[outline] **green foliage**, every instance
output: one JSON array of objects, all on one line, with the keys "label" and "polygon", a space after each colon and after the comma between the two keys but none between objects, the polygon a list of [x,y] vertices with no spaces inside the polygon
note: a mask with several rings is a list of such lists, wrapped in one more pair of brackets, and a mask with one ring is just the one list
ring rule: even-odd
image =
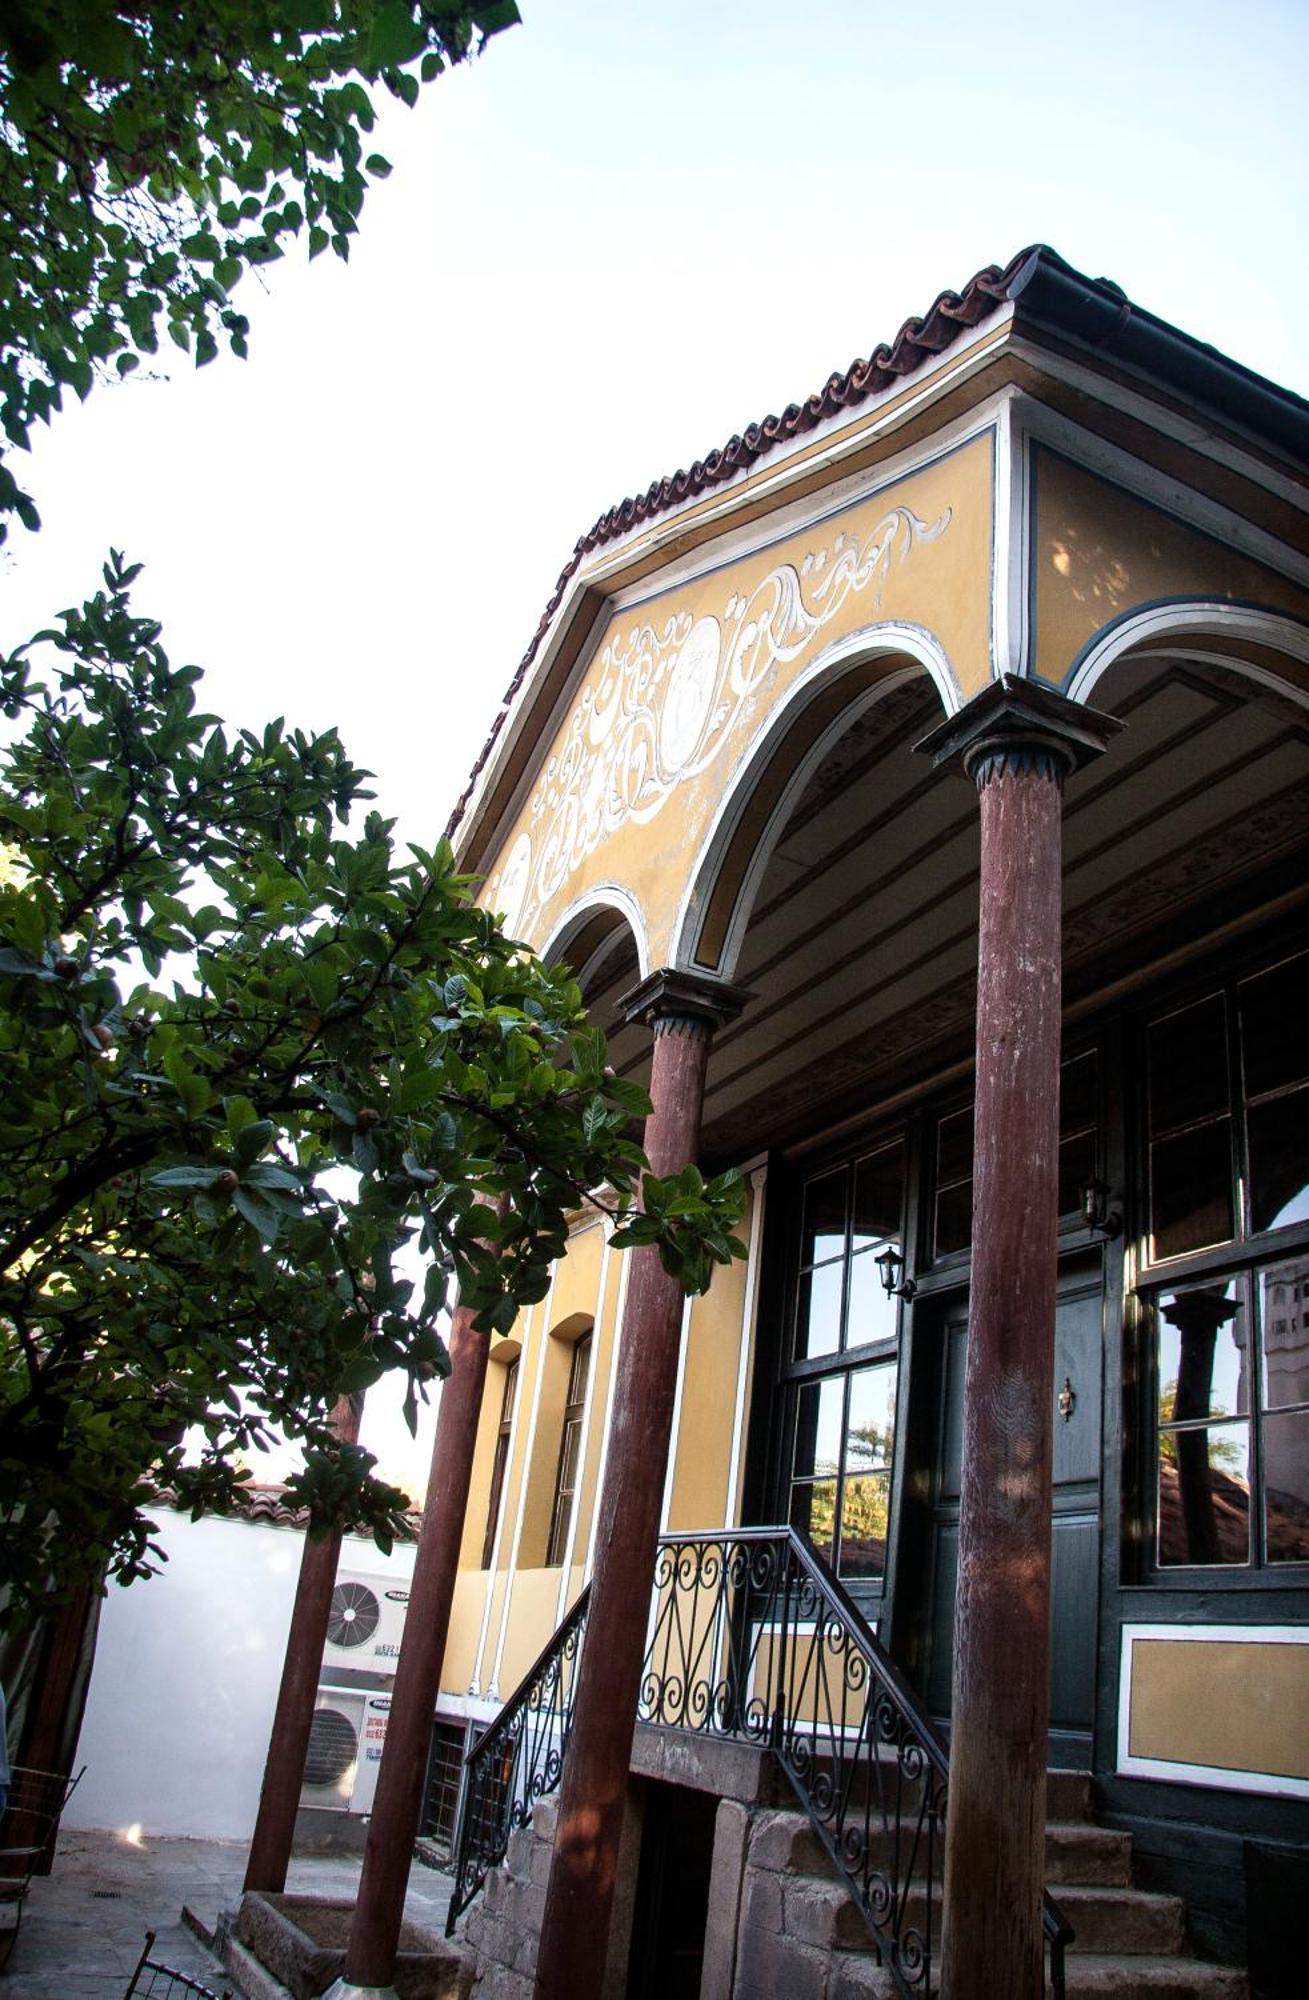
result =
[{"label": "green foliage", "polygon": [[[448,1366],[438,1327],[452,1276],[487,1327],[507,1329],[520,1306],[543,1297],[572,1213],[593,1189],[611,1189],[622,1241],[651,1243],[687,1289],[703,1289],[714,1263],[742,1253],[728,1233],[742,1206],[739,1182],[688,1173],[644,1184],[645,1215],[633,1211],[645,1159],[628,1135],[645,1095],[607,1072],[604,1036],[586,1024],[575,983],[540,964],[474,904],[446,846],[401,858],[376,811],[347,836],[346,816],[370,796],[333,731],[311,738],[282,724],[232,734],[196,707],[197,668],[170,666],[155,624],[134,615],[128,593],[136,573],[113,557],[100,595],[0,664],[0,699],[13,739],[0,756],[0,1569],[24,1604],[108,1564],[124,1580],[151,1567],[150,1486],[164,1483],[197,1512],[235,1503],[245,1456],[275,1424],[308,1445],[300,1491],[322,1523],[366,1522],[385,1541],[404,1497],[373,1479],[368,1454],[337,1445],[326,1423],[334,1398],[404,1369],[411,1418],[424,1381]],[[198,1459],[182,1447],[188,1427],[204,1439]]]},{"label": "green foliage", "polygon": [[[0,417],[9,445],[28,448],[32,425],[58,410],[66,387],[84,399],[98,375],[125,376],[166,339],[204,365],[223,343],[244,356],[249,322],[230,302],[242,274],[281,257],[290,239],[305,235],[311,258],[327,248],[347,258],[369,180],[389,173],[387,160],[364,146],[375,122],[378,85],[412,107],[422,86],[520,17],[509,0],[197,0],[163,8],[140,0],[7,0],[0,26]],[[33,502],[0,460],[0,541],[12,511],[31,529],[40,525]]]}]

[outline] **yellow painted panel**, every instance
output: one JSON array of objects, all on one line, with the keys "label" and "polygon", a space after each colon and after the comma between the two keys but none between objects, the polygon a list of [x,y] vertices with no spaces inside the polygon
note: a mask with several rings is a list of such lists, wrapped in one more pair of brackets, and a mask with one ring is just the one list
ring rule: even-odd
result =
[{"label": "yellow painted panel", "polygon": [[[742,1261],[716,1271],[708,1294],[694,1301],[689,1330],[669,1522],[671,1532],[721,1528],[728,1512],[728,1489],[741,1344],[750,1334],[743,1322],[747,1295],[747,1265]],[[748,1213],[741,1228],[748,1235]]]},{"label": "yellow painted panel", "polygon": [[469,1678],[481,1688],[485,1688],[490,1679],[508,1578],[508,1570],[501,1569],[496,1572],[492,1589],[490,1615],[487,1621],[485,1642],[478,1653],[475,1674]]},{"label": "yellow painted panel", "polygon": [[1051,682],[1061,682],[1083,649],[1104,627],[1132,609],[1163,599],[1195,597],[1247,603],[1309,619],[1309,593],[1284,577],[1048,450],[1036,451],[1036,521],[1033,552],[1036,615],[1035,654],[1037,672]]},{"label": "yellow painted panel", "polygon": [[[590,1541],[604,1441],[605,1415],[609,1397],[611,1376],[616,1358],[620,1311],[625,1289],[623,1278],[630,1252],[611,1251],[602,1310],[596,1318],[592,1356],[591,1419],[577,1502],[577,1518],[572,1549],[579,1564],[583,1563]],[[569,1603],[581,1587],[580,1570],[569,1591]]]},{"label": "yellow painted panel", "polygon": [[476,1647],[490,1578],[486,1571],[463,1569],[457,1577],[451,1612],[449,1634],[441,1672],[441,1687],[444,1692],[459,1696],[465,1695],[474,1677]]},{"label": "yellow painted panel", "polygon": [[501,1695],[507,1699],[532,1664],[556,1628],[556,1613],[560,1576],[559,1568],[543,1569],[519,1569],[515,1577],[509,1626],[499,1679]]},{"label": "yellow painted panel", "polygon": [[1309,1646],[1283,1642],[1138,1639],[1133,1640],[1129,1750],[1133,1757],[1309,1780]]},{"label": "yellow painted panel", "polygon": [[933,633],[966,697],[990,678],[993,437],[988,433],[825,519],[619,613],[606,628],[568,715],[543,756],[534,790],[494,858],[483,901],[504,913],[511,929],[538,947],[545,946],[565,914],[591,886],[616,881],[638,900],[648,920],[653,965],[667,962],[687,870],[775,710],[817,657],[841,639],[894,621]]}]

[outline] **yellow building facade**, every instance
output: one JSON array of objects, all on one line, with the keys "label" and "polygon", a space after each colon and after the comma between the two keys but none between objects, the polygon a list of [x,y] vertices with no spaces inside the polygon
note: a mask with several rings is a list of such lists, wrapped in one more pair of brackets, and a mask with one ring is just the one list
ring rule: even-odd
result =
[{"label": "yellow building facade", "polygon": [[[1052,1761],[1090,1772],[1104,1823],[1134,1829],[1160,1888],[1191,1881],[1193,1935],[1213,1957],[1239,1957],[1267,1915],[1263,1881],[1309,1826],[1309,407],[1035,249],[979,276],[815,395],[604,517],[576,547],[455,818],[456,849],[513,936],[574,968],[623,1074],[649,1076],[649,1031],[625,1019],[622,996],[662,968],[732,983],[750,998],[712,1045],[704,1107],[701,1162],[744,1171],[748,1254],[686,1310],[662,1525],[670,1535],[787,1521],[817,1549],[935,1718],[947,1724],[969,1252],[978,861],[976,798],[914,747],[1004,675],[1060,692],[1122,724],[1105,754],[1067,782],[1064,810],[1064,1028],[1053,1522]],[[526,1674],[590,1577],[628,1269],[600,1212],[582,1212],[547,1297],[493,1345],[441,1698],[436,1819],[453,1831],[461,1750]]]}]

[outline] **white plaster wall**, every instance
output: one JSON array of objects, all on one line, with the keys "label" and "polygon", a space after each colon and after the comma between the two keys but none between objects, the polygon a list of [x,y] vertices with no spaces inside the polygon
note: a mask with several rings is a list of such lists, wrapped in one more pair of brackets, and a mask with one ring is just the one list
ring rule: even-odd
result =
[{"label": "white plaster wall", "polygon": [[[158,1539],[170,1558],[161,1574],[123,1590],[113,1585],[105,1602],[77,1760],[87,1771],[63,1818],[66,1827],[131,1829],[147,1834],[246,1840],[252,1831],[300,1559],[302,1536],[296,1530],[234,1520],[199,1521],[161,1508]],[[350,1539],[343,1546],[340,1568],[407,1581],[413,1568],[414,1546],[400,1546],[389,1560],[369,1541]]]}]

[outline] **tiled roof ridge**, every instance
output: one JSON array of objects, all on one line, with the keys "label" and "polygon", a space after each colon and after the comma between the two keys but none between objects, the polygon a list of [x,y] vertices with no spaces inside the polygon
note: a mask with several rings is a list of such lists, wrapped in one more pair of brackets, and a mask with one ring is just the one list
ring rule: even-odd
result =
[{"label": "tiled roof ridge", "polygon": [[[307,1528],[310,1517],[309,1508],[290,1504],[285,1497],[287,1489],[282,1484],[248,1482],[243,1485],[231,1512],[217,1517],[280,1527]],[[151,1494],[151,1503],[189,1512],[189,1508],[172,1487],[156,1487]],[[400,1539],[417,1541],[422,1521],[422,1511],[412,1507],[404,1516],[404,1529]],[[345,1532],[358,1535],[368,1533],[361,1523]]]},{"label": "tiled roof ridge", "polygon": [[690,466],[654,481],[641,496],[627,498],[605,511],[578,541],[555,586],[530,643],[507,688],[488,735],[446,826],[448,838],[457,830],[488,759],[574,575],[587,554],[657,516],[735,477],[769,452],[813,430],[825,420],[862,403],[946,348],[1006,299],[1015,277],[1035,255],[1047,255],[1062,264],[1055,253],[1038,244],[1020,251],[1006,266],[988,265],[973,275],[960,292],[942,290],[924,316],[907,318],[891,342],[875,347],[867,359],[857,358],[845,372],[833,372],[819,391],[750,426]]}]

